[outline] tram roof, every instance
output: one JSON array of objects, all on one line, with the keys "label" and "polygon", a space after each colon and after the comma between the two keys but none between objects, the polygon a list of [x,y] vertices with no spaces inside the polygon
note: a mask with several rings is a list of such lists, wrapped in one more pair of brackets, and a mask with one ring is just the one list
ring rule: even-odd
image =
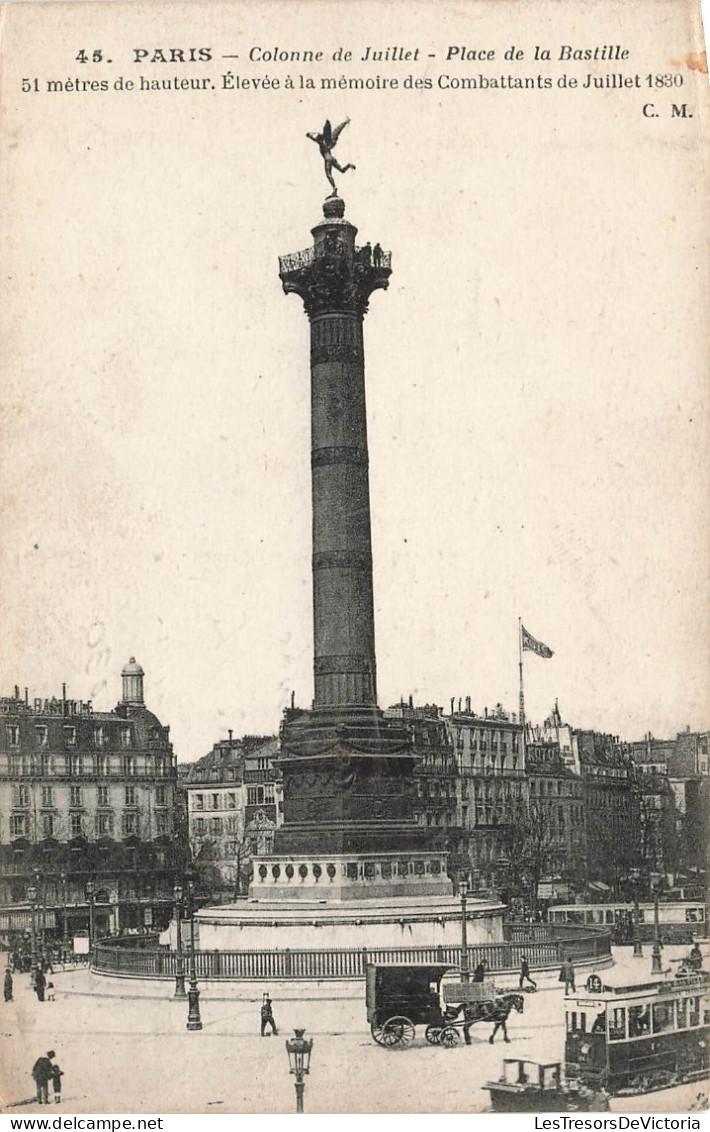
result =
[{"label": "tram roof", "polygon": [[613,969],[607,972],[600,973],[601,989],[596,991],[586,989],[578,991],[569,997],[576,1001],[598,1001],[603,998],[611,1000],[624,996],[629,998],[638,997],[644,998],[666,993],[677,994],[706,991],[710,986],[710,973],[702,971],[690,976],[678,978],[667,972],[656,975],[649,973],[635,979],[630,978],[629,969]]}]

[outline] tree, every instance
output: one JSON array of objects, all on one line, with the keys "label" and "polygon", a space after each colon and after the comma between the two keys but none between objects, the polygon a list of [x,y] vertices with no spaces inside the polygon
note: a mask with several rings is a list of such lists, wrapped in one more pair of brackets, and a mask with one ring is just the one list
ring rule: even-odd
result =
[{"label": "tree", "polygon": [[217,857],[217,848],[214,842],[210,840],[205,840],[194,858],[194,867],[197,874],[197,892],[205,892],[211,896],[218,895],[223,885],[222,875],[216,863]]},{"label": "tree", "polygon": [[537,905],[538,887],[543,877],[555,871],[560,863],[564,851],[560,841],[556,835],[542,805],[536,802],[531,802],[526,812],[522,814],[517,826],[507,826],[501,844],[507,860],[509,882],[512,895],[522,896],[530,906]]}]

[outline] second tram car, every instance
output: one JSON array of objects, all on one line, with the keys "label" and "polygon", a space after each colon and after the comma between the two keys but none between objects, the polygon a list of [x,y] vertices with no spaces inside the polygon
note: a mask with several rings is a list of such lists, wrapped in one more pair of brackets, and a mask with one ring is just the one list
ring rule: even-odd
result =
[{"label": "second tram car", "polygon": [[710,974],[701,972],[684,977],[657,976],[642,984],[615,986],[604,984],[598,974],[589,977],[585,991],[573,993],[565,999],[566,1017],[565,1069],[568,1080],[575,1077],[591,1088],[602,1084],[611,1094],[647,1092],[707,1076],[710,1062]]},{"label": "second tram car", "polygon": [[[617,902],[600,904],[566,904],[548,907],[547,920],[550,924],[590,925],[610,928],[615,943],[631,943],[634,937],[634,903]],[[660,901],[659,906],[659,931],[666,942],[684,942],[708,935],[706,905],[701,902],[674,901]],[[639,903],[639,938],[643,941],[651,941],[654,936],[654,903]]]}]

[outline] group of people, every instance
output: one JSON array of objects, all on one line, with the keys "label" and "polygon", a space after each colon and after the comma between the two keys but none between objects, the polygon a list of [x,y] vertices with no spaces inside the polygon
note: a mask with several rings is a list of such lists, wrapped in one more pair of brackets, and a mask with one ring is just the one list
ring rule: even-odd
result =
[{"label": "group of people", "polygon": [[[43,966],[39,965],[36,970],[32,973],[31,984],[32,988],[35,992],[39,1002],[44,1002],[48,989],[52,998],[53,984],[47,981]],[[14,991],[13,968],[9,963],[5,968],[3,989],[4,999],[5,1003],[13,1001]]]},{"label": "group of people", "polygon": [[50,1050],[47,1054],[39,1057],[34,1064],[31,1073],[36,1086],[37,1102],[41,1104],[49,1104],[48,1090],[50,1081],[52,1084],[53,1094],[55,1103],[61,1103],[61,1080],[63,1072],[53,1059],[57,1056],[54,1050]]},{"label": "group of people", "polygon": [[373,264],[377,268],[382,266],[384,254],[380,244],[376,243],[373,249],[368,241],[363,247],[359,249],[359,256],[363,264],[368,267]]},{"label": "group of people", "polygon": [[[27,973],[32,970],[33,958],[31,935],[25,931],[11,933],[8,946],[9,964],[13,972]],[[65,958],[61,944],[56,941],[45,939],[44,944],[39,949],[39,954],[37,961],[45,973],[53,973],[53,965],[64,962]]]},{"label": "group of people", "polygon": [[[526,985],[534,991],[537,989],[537,984],[532,978],[530,972],[529,962],[526,955],[522,955],[519,982],[519,989],[524,989]],[[472,980],[475,983],[484,981],[488,969],[488,965],[485,960],[481,960],[473,971]]]}]

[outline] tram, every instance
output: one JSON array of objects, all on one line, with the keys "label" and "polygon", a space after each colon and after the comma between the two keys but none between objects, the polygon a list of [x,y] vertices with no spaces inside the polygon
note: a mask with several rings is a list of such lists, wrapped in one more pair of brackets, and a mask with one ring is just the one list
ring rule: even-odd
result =
[{"label": "tram", "polygon": [[574,992],[565,999],[566,1022],[565,1073],[568,1080],[576,1078],[587,1087],[604,1086],[612,1095],[643,1093],[706,1077],[710,1061],[710,975],[705,971],[679,977],[656,976],[641,984],[613,986],[603,982],[598,973],[588,977],[584,992]]},{"label": "tram", "polygon": [[[614,902],[599,904],[567,904],[548,907],[547,918],[550,924],[609,926],[616,943],[632,942],[634,936],[634,903]],[[700,901],[660,901],[659,906],[659,931],[666,942],[689,942],[692,938],[705,937],[708,933],[706,905]],[[651,941],[654,936],[654,903],[639,903],[639,938],[643,941]]]}]

